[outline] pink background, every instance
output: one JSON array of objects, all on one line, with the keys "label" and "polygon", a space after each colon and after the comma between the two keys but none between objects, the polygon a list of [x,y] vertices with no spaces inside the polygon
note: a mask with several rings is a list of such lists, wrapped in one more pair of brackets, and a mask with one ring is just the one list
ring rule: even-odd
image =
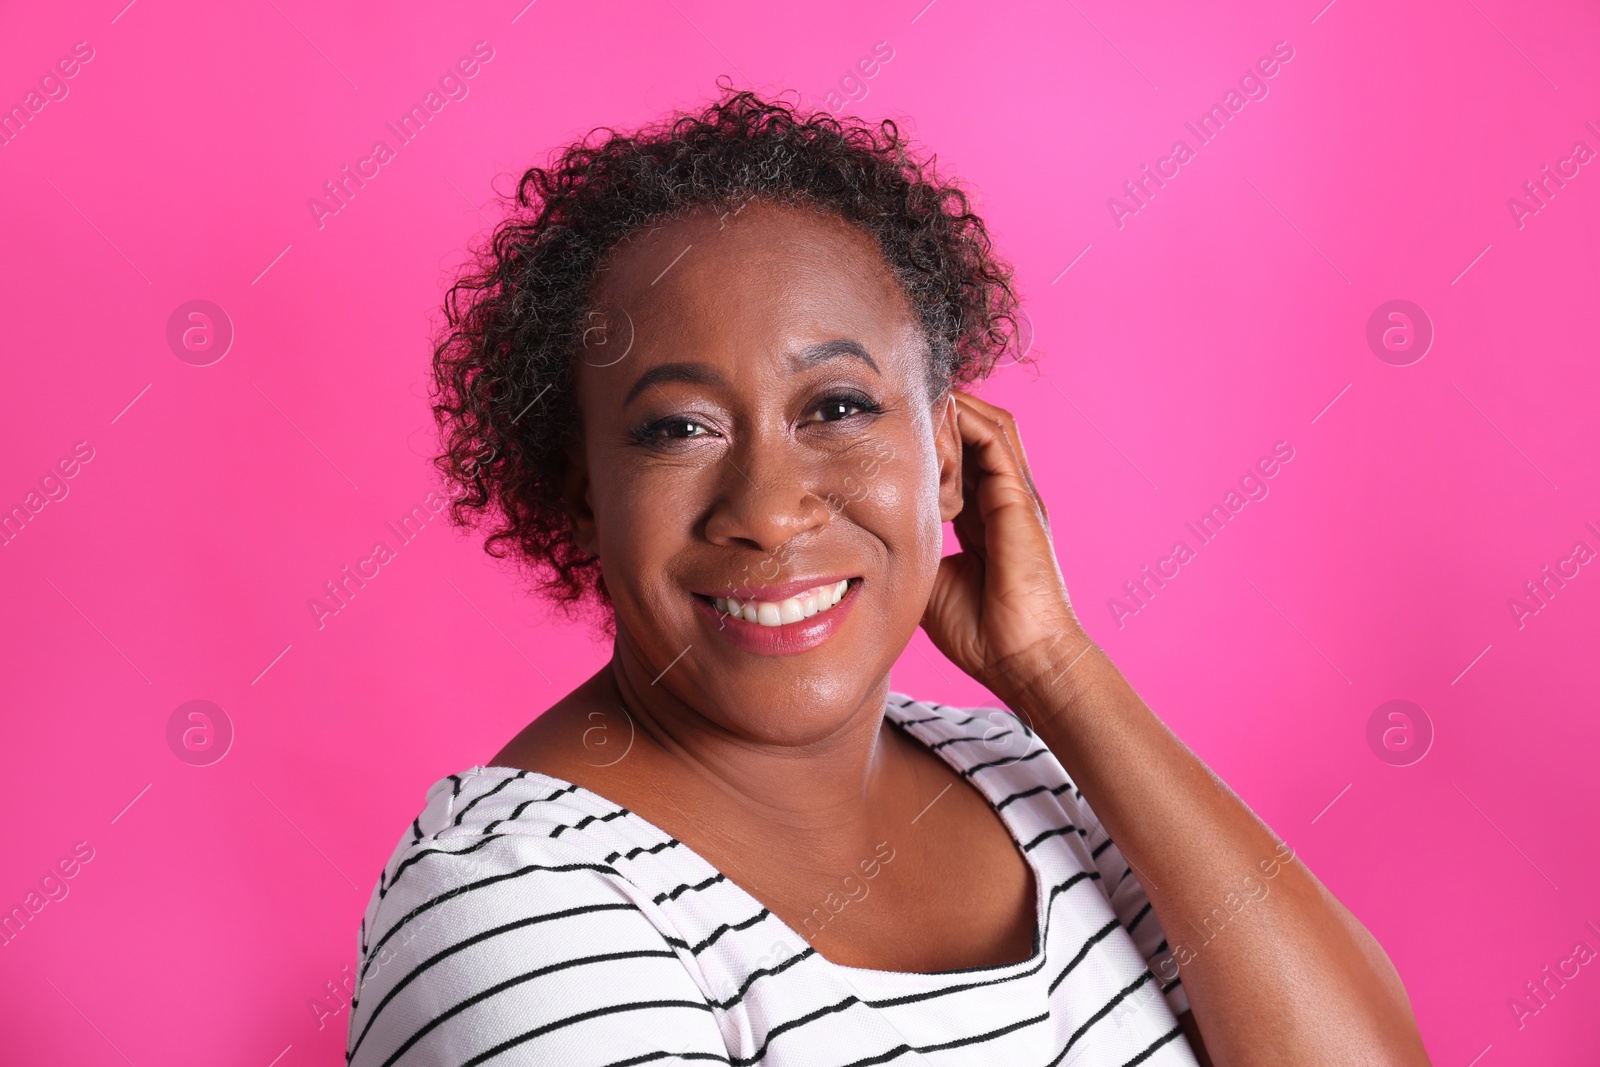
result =
[{"label": "pink background", "polygon": [[[81,39],[95,54],[0,152],[7,418],[0,430],[0,507],[18,505],[80,440],[94,455],[0,552],[5,657],[3,765],[9,796],[0,907],[15,907],[80,840],[94,856],[0,953],[5,1063],[340,1064],[346,1020],[327,988],[355,958],[358,920],[381,866],[435,779],[489,758],[524,722],[595,669],[607,650],[556,619],[467,538],[435,519],[320,631],[306,602],[430,491],[427,344],[444,283],[519,171],[597,124],[627,125],[706,98],[717,75],[820,102],[879,40],[893,49],[852,111],[910,119],[912,134],[969,183],[1018,275],[1035,330],[1040,375],[1010,368],[982,391],[1019,414],[1079,614],[1158,713],[1280,833],[1384,944],[1404,977],[1437,1065],[1591,1063],[1600,1030],[1600,965],[1589,964],[1520,1028],[1508,1001],[1582,941],[1600,951],[1595,692],[1600,566],[1588,565],[1522,626],[1507,602],[1581,540],[1600,551],[1595,316],[1600,166],[1590,162],[1521,227],[1506,201],[1600,128],[1600,16],[1591,5],[1455,0],[1396,8],[1373,0],[1227,6],[1019,3],[739,5],[706,1],[320,5],[288,0],[231,5],[109,2],[13,5],[0,24],[0,105],[15,105]],[[306,201],[370,147],[477,40],[494,49],[468,87],[321,229]],[[1278,40],[1295,54],[1215,140],[1119,229],[1106,201],[1157,159]],[[1121,627],[1107,601],[1173,545],[1278,440],[1295,455],[1225,530]],[[1367,347],[1368,316],[1396,297],[1421,305],[1437,336],[1419,363],[1391,366]],[[168,316],[193,298],[220,304],[237,334],[224,359],[195,367],[167,346]],[[1422,761],[1394,767],[1368,747],[1368,717],[1392,698],[1419,704],[1436,734]],[[192,767],[168,747],[168,718],[195,698],[220,705],[236,735],[219,763]],[[948,704],[990,700],[919,637],[894,677],[896,688]]]}]

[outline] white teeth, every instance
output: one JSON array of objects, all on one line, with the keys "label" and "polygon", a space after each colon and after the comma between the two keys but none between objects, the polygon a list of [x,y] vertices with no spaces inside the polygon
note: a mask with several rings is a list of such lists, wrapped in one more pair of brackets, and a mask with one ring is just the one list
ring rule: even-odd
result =
[{"label": "white teeth", "polygon": [[779,602],[770,602],[732,598],[713,598],[713,603],[718,611],[731,616],[737,616],[759,625],[773,627],[800,621],[828,610],[839,602],[849,589],[849,579],[834,584],[818,587]]}]

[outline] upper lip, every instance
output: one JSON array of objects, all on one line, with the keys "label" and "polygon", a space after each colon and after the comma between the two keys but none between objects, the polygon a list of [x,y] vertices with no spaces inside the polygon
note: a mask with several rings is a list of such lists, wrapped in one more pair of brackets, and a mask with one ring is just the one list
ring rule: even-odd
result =
[{"label": "upper lip", "polygon": [[840,573],[835,575],[800,578],[777,584],[761,584],[749,583],[712,589],[693,590],[698,594],[710,598],[736,598],[742,601],[749,600],[772,602],[776,603],[819,587],[834,585],[843,580],[856,578],[860,576]]}]

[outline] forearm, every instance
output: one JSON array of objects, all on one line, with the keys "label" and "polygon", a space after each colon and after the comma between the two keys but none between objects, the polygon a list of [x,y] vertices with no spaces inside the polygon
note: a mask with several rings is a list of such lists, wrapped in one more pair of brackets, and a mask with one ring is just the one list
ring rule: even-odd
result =
[{"label": "forearm", "polygon": [[1077,630],[1055,642],[1053,649],[999,665],[986,680],[996,695],[1024,717],[1061,761],[1146,889],[1171,948],[1208,1052],[1216,1067],[1262,1064],[1427,1064],[1404,988],[1383,950],[1359,923],[1253,813],[1153,714],[1105,655]]}]

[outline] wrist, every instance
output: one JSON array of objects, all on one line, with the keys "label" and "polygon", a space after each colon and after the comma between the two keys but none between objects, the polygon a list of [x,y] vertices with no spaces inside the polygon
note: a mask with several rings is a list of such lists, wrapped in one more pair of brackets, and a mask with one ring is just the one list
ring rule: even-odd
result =
[{"label": "wrist", "polygon": [[1003,658],[990,665],[979,680],[1011,709],[1036,718],[1053,718],[1077,706],[1109,661],[1102,649],[1089,638],[1074,618],[1051,636],[1022,651]]}]

